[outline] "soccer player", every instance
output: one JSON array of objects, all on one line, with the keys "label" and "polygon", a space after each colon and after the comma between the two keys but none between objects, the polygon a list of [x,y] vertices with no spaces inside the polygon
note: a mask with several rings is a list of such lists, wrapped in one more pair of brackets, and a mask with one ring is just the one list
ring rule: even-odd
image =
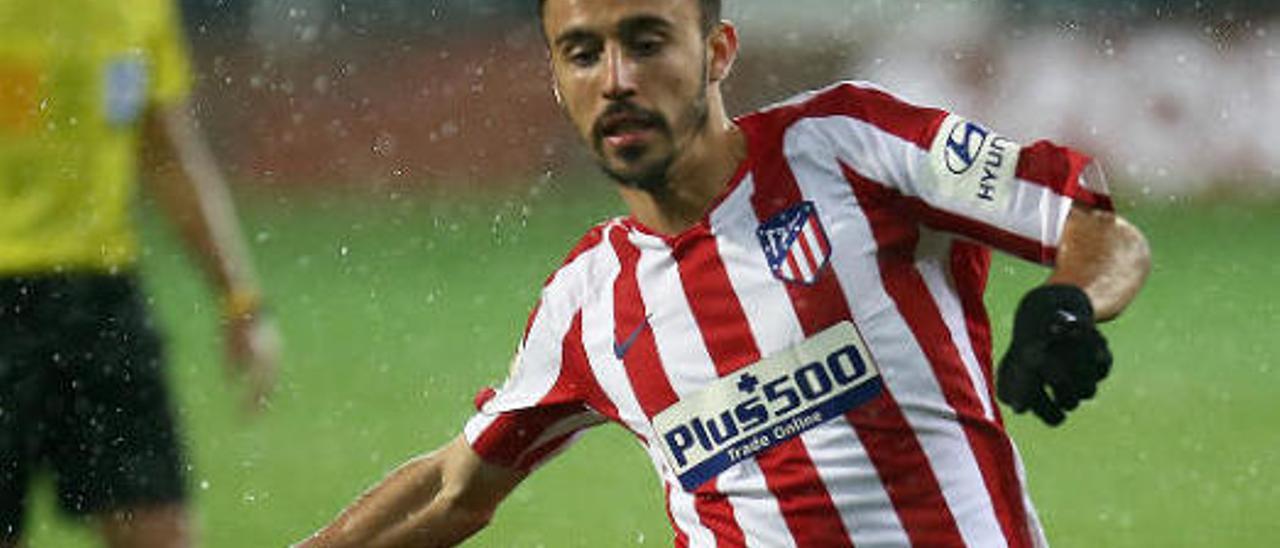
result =
[{"label": "soccer player", "polygon": [[191,523],[184,507],[184,466],[167,389],[161,345],[138,282],[139,246],[129,212],[138,175],[173,219],[219,293],[231,367],[248,381],[247,404],[260,407],[273,384],[278,341],[274,323],[263,315],[262,298],[222,180],[195,129],[185,104],[191,76],[178,18],[171,0],[6,0],[0,3],[0,230],[0,546],[18,546],[32,478],[47,467],[52,471],[61,508],[73,515],[91,518],[107,545],[115,547],[183,547],[192,543]]},{"label": "soccer player", "polygon": [[[663,482],[676,546],[1034,546],[1046,543],[1024,485],[1019,458],[1001,422],[994,392],[1019,412],[1030,409],[1052,425],[1094,393],[1112,358],[1094,323],[1115,317],[1133,299],[1150,267],[1145,239],[1117,215],[1097,182],[1085,174],[1089,158],[1046,141],[1024,146],[952,113],[913,105],[866,84],[840,83],[731,120],[726,115],[720,90],[738,52],[736,30],[721,19],[716,0],[545,0],[540,6],[558,100],[632,213],[590,230],[547,283],[503,388],[481,393],[478,412],[453,442],[403,465],[303,544],[307,546],[436,546],[456,544],[484,526],[501,500],[529,473],[590,426],[613,421],[635,434]],[[1002,361],[994,390],[989,325],[982,302],[991,247],[1054,267],[1046,284],[1028,291],[1016,314],[1012,347]]]}]

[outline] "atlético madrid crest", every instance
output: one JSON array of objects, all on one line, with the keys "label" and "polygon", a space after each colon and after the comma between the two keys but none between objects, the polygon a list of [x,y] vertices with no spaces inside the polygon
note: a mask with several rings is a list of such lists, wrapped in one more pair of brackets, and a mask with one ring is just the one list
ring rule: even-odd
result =
[{"label": "atl\u00e9tico madrid crest", "polygon": [[786,282],[810,285],[816,282],[829,260],[832,248],[818,217],[816,209],[812,202],[805,201],[782,211],[760,225],[756,231],[769,265],[775,277]]}]

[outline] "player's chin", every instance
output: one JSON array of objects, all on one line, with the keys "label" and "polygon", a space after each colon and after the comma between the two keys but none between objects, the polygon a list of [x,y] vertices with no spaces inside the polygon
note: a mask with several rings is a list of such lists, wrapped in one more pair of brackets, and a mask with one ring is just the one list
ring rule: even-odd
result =
[{"label": "player's chin", "polygon": [[634,160],[626,161],[616,158],[608,158],[600,164],[605,172],[618,183],[624,186],[649,191],[659,190],[666,186],[667,170],[670,164],[660,157],[643,161]]}]

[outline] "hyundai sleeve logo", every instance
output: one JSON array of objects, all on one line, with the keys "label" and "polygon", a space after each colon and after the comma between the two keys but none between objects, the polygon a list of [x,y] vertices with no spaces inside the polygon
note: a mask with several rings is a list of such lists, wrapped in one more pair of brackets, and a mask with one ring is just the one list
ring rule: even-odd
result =
[{"label": "hyundai sleeve logo", "polygon": [[947,138],[945,160],[948,170],[957,175],[965,173],[975,164],[979,154],[989,135],[988,130],[972,122],[966,122],[954,126]]}]

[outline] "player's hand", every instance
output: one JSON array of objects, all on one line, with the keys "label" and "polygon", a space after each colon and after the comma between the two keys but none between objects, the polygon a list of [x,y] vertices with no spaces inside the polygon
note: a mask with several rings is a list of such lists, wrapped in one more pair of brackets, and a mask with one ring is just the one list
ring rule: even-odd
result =
[{"label": "player's hand", "polygon": [[265,310],[259,309],[248,313],[234,315],[223,318],[224,340],[226,347],[228,371],[235,379],[245,384],[244,410],[250,414],[257,414],[266,409],[275,386],[282,344],[282,340],[273,318]]},{"label": "player's hand", "polygon": [[1016,312],[1011,346],[1000,362],[997,380],[997,396],[1018,414],[1030,409],[1050,426],[1057,426],[1065,420],[1066,413],[1075,409],[1081,401],[1092,398],[1096,393],[1098,383],[1108,375],[1112,364],[1112,357],[1105,339],[1095,326],[1092,306],[1086,294],[1077,287],[1065,285],[1049,285],[1036,288],[1023,297]]}]

